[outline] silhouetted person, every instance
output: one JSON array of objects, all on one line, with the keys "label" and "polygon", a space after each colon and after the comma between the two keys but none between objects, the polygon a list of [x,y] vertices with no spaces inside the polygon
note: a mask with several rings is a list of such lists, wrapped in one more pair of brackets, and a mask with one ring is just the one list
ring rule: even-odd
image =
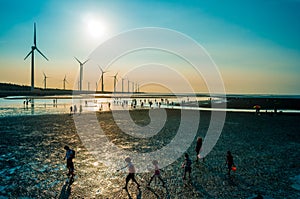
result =
[{"label": "silhouetted person", "polygon": [[80,104],[79,110],[79,114],[81,114],[83,109],[82,110],[82,105]]},{"label": "silhouetted person", "polygon": [[74,114],[76,114],[77,110],[77,106],[75,104],[74,106]]},{"label": "silhouetted person", "polygon": [[229,176],[232,169],[232,165],[233,167],[234,165],[233,157],[230,151],[227,151],[226,161],[225,166],[227,164],[228,174]]},{"label": "silhouetted person", "polygon": [[99,111],[102,111],[103,106],[101,102],[100,105]]},{"label": "silhouetted person", "polygon": [[71,149],[67,146],[64,147],[64,148],[66,151],[66,156],[65,154],[64,161],[66,158],[67,162],[68,174],[66,175],[70,176],[70,174],[73,178],[74,174],[74,166],[73,159],[75,156],[75,151]]},{"label": "silhouetted person", "polygon": [[[131,163],[131,158],[127,157],[125,160],[125,161],[127,164],[126,166],[120,169],[121,170],[127,168],[128,168],[128,174],[126,178],[126,182],[125,187],[122,188],[125,189],[127,191],[128,182],[131,180],[137,184],[138,188],[140,187],[139,183],[136,181],[135,176],[135,168],[132,162]],[[117,171],[119,171],[118,169]]]},{"label": "silhouetted person", "polygon": [[260,111],[261,107],[259,105],[255,105],[254,107],[256,110],[256,114],[259,115],[260,115]]},{"label": "silhouetted person", "polygon": [[160,172],[159,165],[158,167],[158,162],[157,160],[153,160],[152,163],[154,166],[154,174],[151,178],[148,184],[149,187],[151,183],[154,178],[158,178],[163,184],[163,187],[165,187],[165,183],[161,177]]},{"label": "silhouetted person", "polygon": [[72,114],[73,110],[73,106],[70,106],[70,116]]},{"label": "silhouetted person", "polygon": [[182,168],[184,168],[184,174],[183,179],[186,179],[186,173],[189,173],[189,178],[191,178],[191,167],[192,163],[191,159],[190,159],[188,154],[186,152],[185,155],[185,159],[183,165],[182,163]]},{"label": "silhouetted person", "polygon": [[[198,136],[195,150],[196,152],[196,159],[197,163],[200,157],[200,151],[202,151],[202,146],[203,140],[200,136],[199,138]],[[204,161],[204,156],[203,158],[203,163]]]}]

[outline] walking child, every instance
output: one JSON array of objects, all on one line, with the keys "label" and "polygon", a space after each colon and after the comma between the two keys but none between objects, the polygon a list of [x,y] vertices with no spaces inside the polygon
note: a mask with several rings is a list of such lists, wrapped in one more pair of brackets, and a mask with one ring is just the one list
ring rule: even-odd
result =
[{"label": "walking child", "polygon": [[155,171],[154,169],[154,174],[151,178],[148,184],[149,187],[151,183],[154,178],[158,178],[163,184],[163,187],[165,187],[165,183],[161,177],[160,172],[159,165],[158,167],[158,162],[157,160],[153,160],[152,163],[154,165]]},{"label": "walking child", "polygon": [[232,166],[234,166],[233,157],[234,156],[232,156],[230,151],[227,151],[226,161],[225,165],[225,167],[227,163],[228,173],[229,177],[230,175],[230,173],[232,169]]},{"label": "walking child", "polygon": [[[128,174],[126,178],[126,182],[125,187],[122,188],[125,189],[127,191],[128,191],[127,186],[128,186],[128,182],[131,180],[136,183],[138,188],[140,187],[139,183],[136,181],[135,176],[135,168],[132,162],[131,163],[131,158],[129,157],[128,156],[125,160],[125,161],[127,164],[126,166],[120,169],[121,170],[127,168],[128,168]],[[118,169],[117,171],[119,171]]]},{"label": "walking child", "polygon": [[66,154],[64,158],[64,161],[66,158],[67,162],[68,174],[66,175],[70,176],[70,174],[73,178],[74,176],[74,167],[73,158],[75,158],[75,151],[69,148],[69,146],[65,146],[64,149],[66,150]]},{"label": "walking child", "polygon": [[185,153],[185,159],[182,165],[182,168],[184,168],[184,174],[183,178],[185,181],[186,177],[186,173],[190,174],[189,175],[189,178],[191,178],[191,168],[192,162],[190,158],[189,157],[188,153]]}]

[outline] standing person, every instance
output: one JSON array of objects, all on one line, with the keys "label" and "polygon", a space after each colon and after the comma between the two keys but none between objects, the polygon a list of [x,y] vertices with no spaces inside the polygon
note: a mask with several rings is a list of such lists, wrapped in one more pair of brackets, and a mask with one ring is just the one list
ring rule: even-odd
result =
[{"label": "standing person", "polygon": [[[195,151],[196,151],[196,161],[197,163],[200,157],[200,151],[202,151],[202,145],[203,141],[202,137],[198,137],[197,140]],[[204,156],[203,158],[203,163],[204,161]]]},{"label": "standing person", "polygon": [[185,181],[186,177],[186,173],[188,172],[189,174],[189,178],[191,178],[191,166],[192,162],[190,158],[189,157],[188,153],[185,153],[185,159],[182,165],[182,168],[184,168],[184,174],[183,178]]},{"label": "standing person", "polygon": [[151,183],[154,177],[160,178],[158,179],[163,183],[163,187],[165,187],[165,183],[161,177],[160,172],[159,165],[158,167],[158,162],[157,160],[153,160],[152,163],[154,165],[155,171],[154,169],[154,174],[151,178],[148,184],[149,187]]},{"label": "standing person", "polygon": [[66,151],[66,156],[65,154],[64,161],[66,158],[67,162],[68,174],[66,175],[70,176],[70,174],[73,178],[74,174],[74,167],[73,158],[75,158],[75,151],[69,148],[69,146],[65,146],[64,148]]},{"label": "standing person", "polygon": [[83,110],[82,107],[81,103],[79,109],[79,114],[81,114]]},{"label": "standing person", "polygon": [[128,172],[129,172],[126,178],[126,182],[125,187],[122,188],[125,189],[127,191],[128,191],[127,186],[128,186],[128,182],[131,180],[136,183],[138,188],[140,187],[139,183],[136,181],[135,176],[135,168],[132,162],[131,163],[131,158],[129,157],[128,156],[125,160],[125,161],[127,164],[126,166],[116,171],[118,171],[124,169],[127,167],[128,167]]},{"label": "standing person", "polygon": [[230,151],[227,151],[226,161],[225,165],[225,167],[227,163],[228,173],[229,176],[232,168],[233,165],[234,167],[233,157]]},{"label": "standing person", "polygon": [[73,110],[73,106],[70,106],[70,115],[72,115]]},{"label": "standing person", "polygon": [[74,108],[74,113],[75,115],[77,111],[77,107],[75,103]]}]

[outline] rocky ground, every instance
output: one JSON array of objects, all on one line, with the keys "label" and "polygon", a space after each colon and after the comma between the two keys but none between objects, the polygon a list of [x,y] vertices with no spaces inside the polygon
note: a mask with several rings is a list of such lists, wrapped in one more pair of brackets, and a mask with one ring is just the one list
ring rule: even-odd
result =
[{"label": "rocky ground", "polygon": [[[0,198],[130,198],[143,198],[147,199],[158,198],[252,198],[258,194],[262,195],[266,198],[300,198],[297,181],[300,171],[300,119],[299,115],[255,115],[251,113],[228,113],[221,136],[213,150],[209,153],[204,162],[193,162],[192,180],[183,180],[181,164],[184,156],[163,169],[162,176],[167,184],[167,188],[163,188],[160,182],[152,182],[150,190],[146,185],[153,173],[139,173],[135,176],[141,185],[140,190],[133,184],[129,184],[129,195],[122,188],[125,183],[126,171],[117,172],[108,168],[92,155],[93,151],[87,149],[77,133],[73,117],[67,114],[55,115],[29,116],[0,118]],[[168,119],[164,127],[169,133],[167,137],[163,133],[141,141],[137,146],[134,138],[132,144],[130,137],[118,128],[110,112],[97,114],[99,124],[109,139],[119,146],[126,146],[130,150],[145,150],[145,148],[158,148],[170,141],[180,119],[180,110],[168,110]],[[63,158],[65,153],[63,146],[68,145],[76,150],[76,157],[74,161],[76,171],[76,175],[73,183],[67,183],[67,172]],[[227,150],[231,150],[238,170],[230,177],[226,175],[224,164]],[[139,125],[147,125],[149,119],[147,110],[131,111],[131,116]],[[210,120],[210,112],[201,112],[201,119],[197,135],[204,137]],[[186,151],[193,156],[195,143]]]}]

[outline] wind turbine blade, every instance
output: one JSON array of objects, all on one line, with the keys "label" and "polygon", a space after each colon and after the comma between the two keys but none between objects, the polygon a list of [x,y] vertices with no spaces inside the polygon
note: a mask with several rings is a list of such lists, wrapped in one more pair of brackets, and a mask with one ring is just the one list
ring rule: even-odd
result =
[{"label": "wind turbine blade", "polygon": [[88,58],[86,61],[81,64],[83,65],[90,60]]},{"label": "wind turbine blade", "polygon": [[25,61],[26,59],[32,52],[32,49],[26,56],[24,59]]},{"label": "wind turbine blade", "polygon": [[34,46],[36,46],[36,23],[34,23]]},{"label": "wind turbine blade", "polygon": [[43,73],[44,77],[47,78],[44,72]]},{"label": "wind turbine blade", "polygon": [[37,48],[35,49],[48,61],[49,61],[47,57]]},{"label": "wind turbine blade", "polygon": [[101,65],[97,65],[101,72],[104,73],[104,72],[100,66]]},{"label": "wind turbine blade", "polygon": [[77,61],[77,62],[81,64],[79,65],[84,65],[75,57],[74,57]]}]

